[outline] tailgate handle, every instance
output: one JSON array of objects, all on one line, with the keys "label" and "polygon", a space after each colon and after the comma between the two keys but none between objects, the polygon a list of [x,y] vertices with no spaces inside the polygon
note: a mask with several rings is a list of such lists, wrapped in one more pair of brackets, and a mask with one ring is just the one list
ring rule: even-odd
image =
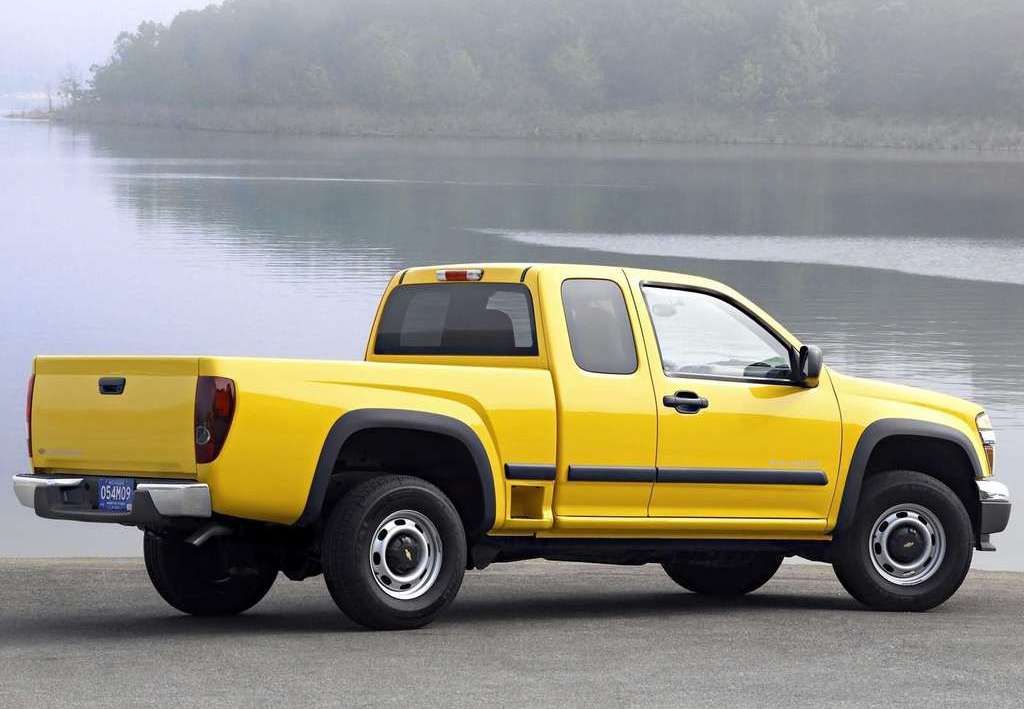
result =
[{"label": "tailgate handle", "polygon": [[103,395],[119,395],[123,393],[126,381],[125,377],[103,377],[99,379],[99,393]]}]

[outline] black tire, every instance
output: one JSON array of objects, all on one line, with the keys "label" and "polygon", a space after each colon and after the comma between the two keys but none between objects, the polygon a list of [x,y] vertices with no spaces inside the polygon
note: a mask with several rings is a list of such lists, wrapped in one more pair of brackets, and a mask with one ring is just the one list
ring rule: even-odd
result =
[{"label": "black tire", "polygon": [[183,538],[146,533],[144,539],[144,555],[146,568],[153,585],[164,600],[179,611],[198,616],[222,616],[240,614],[257,604],[269,591],[277,576],[277,569],[269,566],[253,568],[247,563],[244,569],[233,568],[240,564],[229,540],[213,538],[199,548],[186,543]]},{"label": "black tire", "polygon": [[718,596],[737,596],[749,593],[761,587],[775,575],[783,560],[783,555],[767,552],[711,552],[700,554],[692,554],[662,565],[671,579],[684,588],[699,594]]},{"label": "black tire", "polygon": [[[936,607],[953,595],[965,578],[972,560],[974,541],[971,520],[963,504],[953,491],[937,479],[917,472],[905,471],[890,471],[873,476],[864,482],[854,521],[850,528],[835,540],[833,552],[833,567],[840,582],[855,599],[876,610],[893,611],[924,611]],[[924,529],[931,529],[928,536],[933,545],[939,538],[938,531],[944,539],[944,553],[928,555],[922,565],[921,580],[910,585],[897,584],[882,575],[886,568],[882,545],[878,543],[874,535],[878,520],[890,510],[903,506],[926,511],[941,524],[941,531],[928,526],[926,514]],[[905,547],[913,549],[914,541],[908,541]],[[924,575],[930,564],[932,569],[929,577]]]},{"label": "black tire", "polygon": [[[337,606],[353,621],[367,628],[381,630],[397,630],[418,628],[428,624],[452,602],[460,589],[466,566],[467,546],[465,531],[457,510],[445,494],[435,486],[421,479],[403,475],[385,475],[368,480],[355,487],[337,502],[324,529],[322,543],[322,564],[327,587]],[[420,580],[419,596],[411,598],[396,598],[383,589],[382,584],[391,583],[387,566],[381,566],[379,553],[376,567],[370,546],[381,525],[390,518],[397,518],[403,524],[407,523],[399,512],[410,511],[426,518],[440,544],[440,560],[435,559],[436,577],[429,583]],[[419,562],[423,555],[422,546],[400,548],[410,561]],[[406,541],[396,532],[386,549],[395,549],[390,544]],[[392,588],[390,593],[400,593],[399,588]],[[411,522],[419,530],[422,525]]]}]

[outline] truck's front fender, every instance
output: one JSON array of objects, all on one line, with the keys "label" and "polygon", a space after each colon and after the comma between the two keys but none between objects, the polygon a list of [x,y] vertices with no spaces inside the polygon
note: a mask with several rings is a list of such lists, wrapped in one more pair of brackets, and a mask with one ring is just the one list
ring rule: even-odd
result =
[{"label": "truck's front fender", "polygon": [[888,418],[875,421],[865,428],[857,441],[849,465],[832,535],[839,534],[853,524],[863,482],[872,453],[886,439],[899,436],[908,436],[945,441],[953,444],[962,449],[967,458],[974,478],[980,478],[983,470],[973,443],[963,432],[951,427],[931,422],[910,419]]}]

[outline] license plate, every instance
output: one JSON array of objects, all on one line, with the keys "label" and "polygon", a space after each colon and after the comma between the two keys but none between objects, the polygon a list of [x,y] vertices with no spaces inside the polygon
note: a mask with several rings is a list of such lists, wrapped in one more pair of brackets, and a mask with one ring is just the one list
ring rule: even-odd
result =
[{"label": "license plate", "polygon": [[97,497],[98,509],[103,511],[120,512],[131,512],[134,494],[135,480],[128,478],[100,478],[98,482]]}]

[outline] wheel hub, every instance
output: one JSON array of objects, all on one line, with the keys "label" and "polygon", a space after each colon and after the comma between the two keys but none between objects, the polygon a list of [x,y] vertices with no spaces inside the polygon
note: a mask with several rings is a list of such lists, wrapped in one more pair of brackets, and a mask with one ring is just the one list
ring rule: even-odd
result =
[{"label": "wheel hub", "polygon": [[875,522],[868,540],[869,552],[876,571],[886,580],[897,585],[907,586],[920,584],[932,576],[941,565],[945,555],[946,545],[944,529],[935,514],[922,506],[908,503],[894,506],[882,513]]},{"label": "wheel hub", "polygon": [[443,557],[443,552],[440,534],[432,521],[422,513],[410,510],[400,510],[390,514],[381,521],[370,541],[369,550],[369,563],[371,572],[379,588],[392,598],[407,600],[421,596],[431,588],[440,573]]},{"label": "wheel hub", "polygon": [[890,557],[903,564],[909,564],[920,558],[927,548],[926,538],[918,528],[907,525],[902,525],[889,535],[887,544]]},{"label": "wheel hub", "polygon": [[387,566],[399,575],[406,575],[416,568],[418,560],[423,552],[420,547],[418,539],[408,534],[401,533],[394,536],[388,544],[385,555]]}]

